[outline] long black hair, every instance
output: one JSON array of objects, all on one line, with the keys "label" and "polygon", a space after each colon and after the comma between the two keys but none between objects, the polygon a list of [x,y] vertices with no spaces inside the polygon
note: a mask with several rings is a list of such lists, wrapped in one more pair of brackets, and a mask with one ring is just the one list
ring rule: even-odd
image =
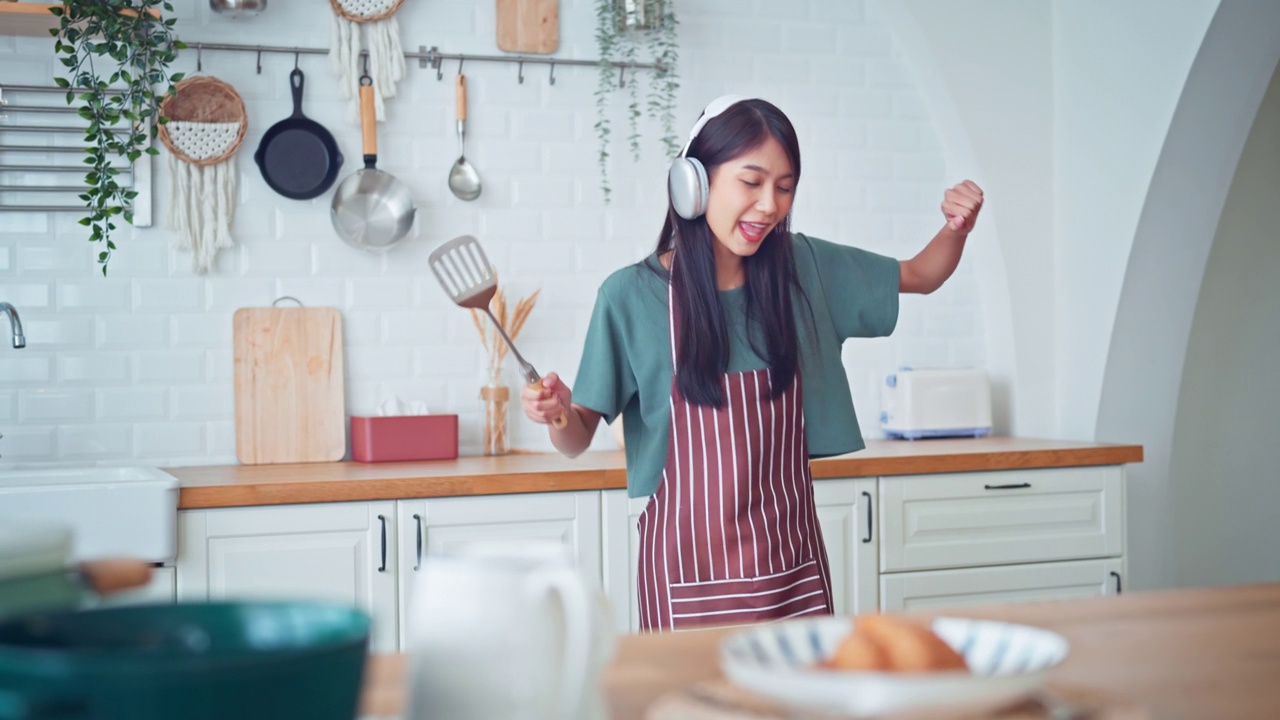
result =
[{"label": "long black hair", "polygon": [[[685,397],[697,405],[724,407],[727,402],[721,378],[727,371],[730,355],[730,337],[718,289],[713,235],[704,216],[691,221],[681,218],[670,205],[658,242],[657,254],[676,250],[671,276],[681,322],[676,355],[678,387]],[[792,251],[788,216],[779,221],[754,254],[744,259],[748,339],[754,352],[767,361],[773,372],[773,397],[780,395],[792,382],[798,363],[797,330],[792,310],[791,287],[799,287]],[[717,167],[763,145],[770,136],[780,142],[792,166],[794,188],[800,179],[801,165],[797,136],[791,122],[777,107],[761,99],[742,100],[708,122],[691,144],[685,156],[699,159],[710,177]]]}]

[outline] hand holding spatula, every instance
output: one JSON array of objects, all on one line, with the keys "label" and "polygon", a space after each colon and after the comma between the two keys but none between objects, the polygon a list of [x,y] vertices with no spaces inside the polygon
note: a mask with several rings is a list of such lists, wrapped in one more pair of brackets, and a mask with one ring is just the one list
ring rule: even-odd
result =
[{"label": "hand holding spatula", "polygon": [[[497,290],[496,275],[477,239],[469,235],[454,238],[434,250],[429,257],[429,264],[439,283],[451,300],[461,307],[484,311],[492,321],[519,364],[526,383],[531,386],[541,385],[541,378],[537,371],[519,352],[501,324],[491,311],[489,305]],[[562,414],[551,423],[559,430],[567,426],[568,418]]]}]

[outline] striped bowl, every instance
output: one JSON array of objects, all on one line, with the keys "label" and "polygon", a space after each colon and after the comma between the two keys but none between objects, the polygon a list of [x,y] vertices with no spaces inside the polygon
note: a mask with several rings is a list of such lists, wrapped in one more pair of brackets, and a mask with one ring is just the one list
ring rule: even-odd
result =
[{"label": "striped bowl", "polygon": [[1050,670],[1066,657],[1069,644],[1060,636],[1046,630],[1022,625],[957,618],[936,618],[931,630],[965,657],[970,672],[898,673],[837,671],[814,668],[814,664],[830,658],[838,645],[854,626],[852,617],[825,617],[764,624],[736,632],[722,640],[719,659],[723,673],[736,685],[790,705],[857,717],[870,716],[927,706],[953,706],[968,712],[1005,705],[1033,693],[1042,686]]}]

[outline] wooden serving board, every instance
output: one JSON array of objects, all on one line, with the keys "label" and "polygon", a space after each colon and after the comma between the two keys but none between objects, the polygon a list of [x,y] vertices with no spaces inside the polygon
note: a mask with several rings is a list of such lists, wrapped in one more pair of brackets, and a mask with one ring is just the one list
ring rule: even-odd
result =
[{"label": "wooden serving board", "polygon": [[[854,720],[842,715],[784,707],[771,700],[749,692],[722,680],[697,683],[659,697],[650,707],[645,720]],[[1072,710],[1060,708],[1061,716],[1093,720],[1150,720],[1150,715],[1130,703],[1095,690],[1051,686],[1048,690],[1061,702],[1070,703]],[[1056,720],[1059,716],[1035,699],[1024,702],[997,710],[976,713],[944,709],[923,709],[882,716],[876,720]]]},{"label": "wooden serving board", "polygon": [[340,461],[346,453],[342,317],[336,308],[243,308],[234,313],[234,377],[237,456],[241,463],[254,464]]},{"label": "wooden serving board", "polygon": [[496,0],[497,28],[496,34],[498,47],[505,52],[543,54],[552,54],[557,51],[559,42],[558,23],[559,17],[558,0]]}]

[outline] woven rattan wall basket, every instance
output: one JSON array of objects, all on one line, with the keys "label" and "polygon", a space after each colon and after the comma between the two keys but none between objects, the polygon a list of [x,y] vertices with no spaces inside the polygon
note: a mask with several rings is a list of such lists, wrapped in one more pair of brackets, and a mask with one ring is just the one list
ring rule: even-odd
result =
[{"label": "woven rattan wall basket", "polygon": [[169,226],[177,232],[176,240],[180,249],[192,251],[193,270],[201,274],[213,269],[217,251],[234,244],[230,231],[236,203],[236,174],[232,159],[243,143],[248,128],[248,120],[243,99],[230,84],[211,76],[188,77],[177,84],[175,95],[168,96],[161,104],[160,113],[167,121],[160,126],[159,134],[162,144],[169,150],[170,200],[168,216]]}]

